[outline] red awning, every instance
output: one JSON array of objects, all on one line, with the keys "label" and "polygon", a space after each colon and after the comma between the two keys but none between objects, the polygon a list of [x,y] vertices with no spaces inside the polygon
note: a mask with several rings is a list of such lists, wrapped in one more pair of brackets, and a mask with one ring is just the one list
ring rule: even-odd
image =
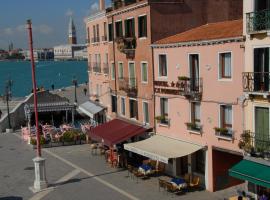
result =
[{"label": "red awning", "polygon": [[110,146],[123,142],[134,136],[139,135],[144,133],[148,130],[140,126],[132,124],[122,120],[118,119],[114,119],[114,120],[108,122],[104,124],[98,126],[94,128],[90,131],[90,136],[92,139],[100,141],[103,140],[105,145]]}]

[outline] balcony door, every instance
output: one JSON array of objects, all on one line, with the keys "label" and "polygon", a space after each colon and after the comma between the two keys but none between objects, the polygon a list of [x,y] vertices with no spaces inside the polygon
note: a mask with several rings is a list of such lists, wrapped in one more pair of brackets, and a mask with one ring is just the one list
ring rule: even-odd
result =
[{"label": "balcony door", "polygon": [[191,79],[190,85],[191,83],[190,87],[191,91],[197,91],[199,88],[199,55],[197,54],[193,54],[189,56],[190,64],[190,81]]},{"label": "balcony door", "polygon": [[129,84],[131,88],[135,88],[136,84],[136,81],[135,76],[136,78],[135,73],[135,63],[131,62],[129,64]]},{"label": "balcony door", "polygon": [[254,91],[269,91],[269,68],[269,58],[270,60],[269,52],[270,54],[269,48],[255,48],[254,51]]},{"label": "balcony door", "polygon": [[255,107],[255,144],[255,148],[258,148],[262,149],[269,148],[265,145],[269,145],[269,134],[269,108],[263,107]]},{"label": "balcony door", "polygon": [[255,0],[255,6],[254,4],[255,8],[255,11],[261,11],[265,10],[270,9],[270,0]]}]

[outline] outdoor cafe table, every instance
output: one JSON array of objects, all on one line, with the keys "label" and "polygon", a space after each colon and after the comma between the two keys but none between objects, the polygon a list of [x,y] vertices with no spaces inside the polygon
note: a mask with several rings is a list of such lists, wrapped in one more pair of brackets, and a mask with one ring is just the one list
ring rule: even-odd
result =
[{"label": "outdoor cafe table", "polygon": [[187,184],[184,179],[178,178],[172,178],[170,182],[174,185],[179,189],[182,189],[187,187]]},{"label": "outdoor cafe table", "polygon": [[143,173],[145,175],[150,174],[152,171],[152,167],[148,165],[144,164],[139,167],[139,172]]}]

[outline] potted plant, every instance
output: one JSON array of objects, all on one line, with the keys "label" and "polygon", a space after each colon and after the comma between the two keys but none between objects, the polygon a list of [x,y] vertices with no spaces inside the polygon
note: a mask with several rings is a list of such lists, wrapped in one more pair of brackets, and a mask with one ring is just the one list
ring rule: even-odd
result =
[{"label": "potted plant", "polygon": [[165,116],[156,116],[155,118],[157,121],[159,123],[165,120]]},{"label": "potted plant", "polygon": [[[37,142],[36,138],[31,138],[30,142],[31,146],[32,144],[34,149],[35,148],[37,144]],[[44,136],[40,136],[40,145],[42,146],[46,144],[46,138],[45,140]]]},{"label": "potted plant", "polygon": [[216,133],[216,135],[223,136],[228,136],[228,134],[229,130],[226,128],[215,127],[214,129]]},{"label": "potted plant", "polygon": [[188,129],[189,130],[200,131],[201,130],[200,125],[199,127],[196,123],[188,122],[186,123],[185,123]]},{"label": "potted plant", "polygon": [[63,133],[63,139],[62,137],[63,142],[70,145],[72,144],[76,144],[76,140],[78,139],[78,135],[79,135],[77,131],[72,130],[68,130],[70,131],[65,131],[67,132]]}]

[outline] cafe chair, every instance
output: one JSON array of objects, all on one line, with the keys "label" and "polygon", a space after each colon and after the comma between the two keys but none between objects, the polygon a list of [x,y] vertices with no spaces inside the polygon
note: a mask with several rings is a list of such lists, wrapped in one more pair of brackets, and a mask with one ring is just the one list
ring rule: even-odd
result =
[{"label": "cafe chair", "polygon": [[166,189],[166,181],[161,179],[158,179],[159,190],[159,192],[162,187],[165,191]]},{"label": "cafe chair", "polygon": [[190,188],[195,188],[199,187],[200,182],[200,178],[197,176],[193,177],[193,178],[189,185]]}]

